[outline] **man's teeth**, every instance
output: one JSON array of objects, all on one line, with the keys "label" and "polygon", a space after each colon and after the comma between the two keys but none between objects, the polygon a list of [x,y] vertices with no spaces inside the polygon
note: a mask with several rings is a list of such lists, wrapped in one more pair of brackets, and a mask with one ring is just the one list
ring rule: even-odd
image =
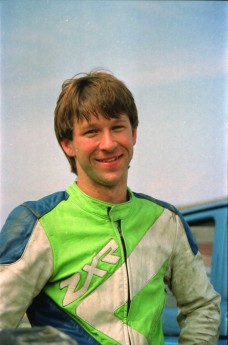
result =
[{"label": "man's teeth", "polygon": [[110,162],[114,161],[118,159],[118,157],[114,157],[114,158],[99,160],[102,162]]}]

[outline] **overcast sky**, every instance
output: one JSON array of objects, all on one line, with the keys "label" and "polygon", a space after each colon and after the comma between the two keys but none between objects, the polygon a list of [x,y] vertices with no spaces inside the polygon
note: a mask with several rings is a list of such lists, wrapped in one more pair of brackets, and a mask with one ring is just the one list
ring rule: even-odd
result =
[{"label": "overcast sky", "polygon": [[174,204],[178,207],[225,198],[227,194],[226,136],[227,128],[227,93],[228,3],[219,1],[118,1],[28,0],[0,0],[1,32],[1,191],[2,208],[1,225],[10,210],[23,201],[37,199],[50,193],[64,189],[76,178],[70,173],[68,164],[55,139],[53,127],[53,113],[62,82],[80,72],[86,72],[97,67],[102,67],[111,70],[115,75],[126,83],[133,93],[138,108],[140,123],[135,154],[129,173],[129,186],[135,191],[145,193]]}]

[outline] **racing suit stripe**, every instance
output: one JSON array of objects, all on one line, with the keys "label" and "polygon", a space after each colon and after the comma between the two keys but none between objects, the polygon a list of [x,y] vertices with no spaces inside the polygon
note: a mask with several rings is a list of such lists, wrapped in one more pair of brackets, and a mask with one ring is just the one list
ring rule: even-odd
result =
[{"label": "racing suit stripe", "polygon": [[[114,313],[118,308],[127,302],[128,290],[128,286],[122,282],[127,280],[126,264],[123,264],[115,273],[82,301],[76,310],[78,316],[98,330],[116,341],[120,344],[129,344],[129,325],[124,324]],[[160,239],[167,230],[167,223],[172,229],[174,221],[169,210],[165,210],[159,220],[152,225],[130,255],[127,260],[128,273],[130,278],[131,296],[131,301],[147,284],[160,270],[162,265],[167,261],[167,256],[171,254],[172,245],[173,232],[169,230],[170,238],[167,242],[165,250],[163,249],[156,258],[154,253],[159,245]],[[146,337],[135,329],[131,329],[132,344],[137,344],[137,342],[143,345],[148,343]],[[106,319],[108,314],[108,322],[100,324],[99,319],[104,319],[102,312],[104,310]],[[113,289],[113,286],[117,287],[113,297],[110,300],[110,293]],[[145,250],[148,254],[147,257],[151,257],[151,260],[143,261],[145,257]],[[119,293],[121,286],[126,288],[123,294]],[[96,305],[96,310],[91,310],[91,305]],[[161,278],[163,283],[164,272]],[[161,306],[160,312],[163,310]]]},{"label": "racing suit stripe", "polygon": [[198,252],[198,246],[196,240],[193,235],[188,224],[185,220],[181,212],[172,205],[166,202],[159,200],[147,195],[140,193],[134,193],[135,197],[143,199],[148,200],[169,210],[173,213],[177,215],[180,219],[183,227],[184,227],[188,241],[192,251],[194,254],[195,256]]}]

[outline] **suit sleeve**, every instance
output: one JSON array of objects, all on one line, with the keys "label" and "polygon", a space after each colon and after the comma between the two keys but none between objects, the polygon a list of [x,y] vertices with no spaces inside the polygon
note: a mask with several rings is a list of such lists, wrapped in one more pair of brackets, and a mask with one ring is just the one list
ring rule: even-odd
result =
[{"label": "suit sleeve", "polygon": [[52,274],[53,262],[49,241],[41,225],[35,216],[24,206],[19,206],[10,214],[0,234],[0,244],[1,242],[0,252],[0,328],[17,327],[34,297],[38,295]]},{"label": "suit sleeve", "polygon": [[195,344],[199,345],[208,344],[212,345],[217,343],[219,333],[220,315],[220,295],[214,289],[208,279],[201,255],[198,251],[190,232],[188,225],[177,216],[177,230],[171,265],[171,289],[177,300],[177,305],[179,309],[178,320],[181,330],[179,340],[179,345],[191,345]]}]

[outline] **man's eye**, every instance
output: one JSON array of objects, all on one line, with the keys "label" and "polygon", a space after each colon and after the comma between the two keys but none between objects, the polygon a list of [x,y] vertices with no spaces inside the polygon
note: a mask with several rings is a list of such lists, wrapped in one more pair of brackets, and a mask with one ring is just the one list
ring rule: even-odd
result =
[{"label": "man's eye", "polygon": [[93,130],[89,130],[84,133],[84,135],[89,136],[95,135],[98,131],[94,129]]},{"label": "man's eye", "polygon": [[116,126],[114,126],[113,129],[115,131],[120,131],[124,129],[124,126],[120,125]]}]

